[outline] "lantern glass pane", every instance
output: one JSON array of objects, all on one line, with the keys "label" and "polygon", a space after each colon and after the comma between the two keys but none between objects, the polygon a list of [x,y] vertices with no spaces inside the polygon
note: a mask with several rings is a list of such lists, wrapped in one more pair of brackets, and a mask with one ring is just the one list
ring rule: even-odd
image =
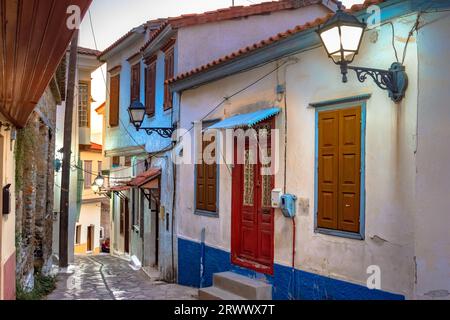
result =
[{"label": "lantern glass pane", "polygon": [[131,109],[130,111],[133,123],[134,122],[138,122],[142,123],[145,115],[145,109]]},{"label": "lantern glass pane", "polygon": [[342,60],[341,57],[341,52],[337,52],[336,54],[331,55],[332,60],[336,63],[338,63]]},{"label": "lantern glass pane", "polygon": [[344,51],[357,51],[360,43],[361,35],[362,37],[363,28],[359,27],[351,26],[341,26],[341,40]]},{"label": "lantern glass pane", "polygon": [[335,53],[335,52],[340,50],[341,46],[339,33],[339,29],[338,27],[334,27],[321,33],[320,35],[327,51],[329,55],[330,54]]}]

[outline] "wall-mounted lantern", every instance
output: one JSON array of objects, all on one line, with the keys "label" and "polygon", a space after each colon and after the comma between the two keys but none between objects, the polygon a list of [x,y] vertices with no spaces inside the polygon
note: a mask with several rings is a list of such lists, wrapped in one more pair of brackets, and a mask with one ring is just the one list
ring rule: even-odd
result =
[{"label": "wall-mounted lantern", "polygon": [[388,90],[390,98],[397,103],[403,99],[408,85],[408,78],[403,65],[398,62],[394,62],[389,70],[385,70],[361,67],[348,66],[353,62],[354,58],[358,53],[366,26],[366,24],[360,21],[354,16],[343,11],[341,2],[338,2],[338,9],[335,15],[323,25],[319,27],[317,31],[326,50],[329,58],[331,58],[335,64],[340,65],[342,76],[342,82],[347,83],[347,71],[350,69],[355,71],[360,82],[364,82],[368,76],[372,77],[377,86],[384,90]]},{"label": "wall-mounted lantern", "polygon": [[153,127],[142,127],[142,123],[143,123],[146,111],[144,105],[140,101],[135,100],[131,104],[128,110],[130,121],[136,129],[137,131],[144,130],[150,136],[154,131],[159,135],[164,138],[171,138],[174,131],[176,131],[174,127],[169,128]]},{"label": "wall-mounted lantern", "polygon": [[102,189],[104,185],[104,177],[99,173],[97,177],[95,178],[94,182],[91,186],[92,191],[96,194],[100,194]]}]

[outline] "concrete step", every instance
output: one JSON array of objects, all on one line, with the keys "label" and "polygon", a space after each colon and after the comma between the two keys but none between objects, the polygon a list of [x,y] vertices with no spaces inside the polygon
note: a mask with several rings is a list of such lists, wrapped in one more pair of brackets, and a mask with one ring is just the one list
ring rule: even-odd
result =
[{"label": "concrete step", "polygon": [[198,294],[199,300],[245,300],[243,297],[221,289],[214,286],[200,289]]},{"label": "concrete step", "polygon": [[265,282],[249,278],[238,274],[233,272],[223,272],[221,273],[217,273],[213,275],[213,286],[229,292],[242,297],[249,300],[272,300],[272,285]]}]

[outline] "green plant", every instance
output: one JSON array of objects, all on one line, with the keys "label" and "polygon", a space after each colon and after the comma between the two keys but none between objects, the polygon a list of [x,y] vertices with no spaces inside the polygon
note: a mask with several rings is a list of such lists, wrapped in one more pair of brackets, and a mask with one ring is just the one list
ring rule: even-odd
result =
[{"label": "green plant", "polygon": [[56,277],[52,276],[45,276],[40,272],[36,272],[34,280],[34,289],[30,292],[25,292],[19,281],[16,281],[16,300],[40,300],[52,292],[56,287]]}]

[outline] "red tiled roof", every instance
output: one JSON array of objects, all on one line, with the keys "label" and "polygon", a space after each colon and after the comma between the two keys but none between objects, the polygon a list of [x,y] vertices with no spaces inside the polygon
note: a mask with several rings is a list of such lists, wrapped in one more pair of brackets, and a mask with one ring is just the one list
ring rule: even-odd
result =
[{"label": "red tiled roof", "polygon": [[[313,21],[308,22],[302,25],[297,26],[294,28],[278,34],[269,38],[240,49],[236,51],[206,64],[184,73],[178,75],[171,79],[166,80],[166,84],[171,84],[175,82],[189,77],[198,73],[205,71],[210,68],[227,62],[256,50],[260,49],[295,34],[311,29],[327,22],[335,13],[330,13],[322,17],[317,18]],[[349,9],[345,10],[350,13],[355,13],[364,9],[365,9],[371,5],[378,4],[388,1],[389,0],[367,0],[362,4],[355,4]]]},{"label": "red tiled roof", "polygon": [[94,110],[99,114],[103,113],[104,112],[105,104],[106,106],[106,101],[104,102]]},{"label": "red tiled roof", "polygon": [[119,185],[115,185],[117,186],[113,186],[106,190],[109,191],[114,191],[112,192],[117,191],[115,192],[126,191],[128,190],[132,187],[129,186]]},{"label": "red tiled roof", "polygon": [[140,174],[135,178],[131,180],[128,184],[129,186],[138,187],[152,180],[161,174],[161,169],[159,168],[152,168]]},{"label": "red tiled roof", "polygon": [[289,10],[316,4],[321,4],[323,0],[305,0],[301,1],[295,0],[282,0],[278,1],[273,1],[260,3],[247,6],[235,6],[197,14],[187,14],[176,17],[169,17],[166,23],[162,24],[151,36],[141,50],[145,50],[156,37],[169,25],[176,29],[177,28],[227,20],[242,18],[255,15],[261,15],[283,10]]},{"label": "red tiled roof", "polygon": [[83,47],[78,47],[77,51],[79,55],[80,54],[95,56],[98,56],[101,52],[97,50]]},{"label": "red tiled roof", "polygon": [[139,26],[132,29],[125,34],[108,47],[104,50],[98,54],[99,57],[104,55],[119,45],[130,36],[139,28],[142,27],[146,29],[148,28],[153,29],[157,29],[162,23],[163,25],[166,20],[167,19],[157,19],[153,20],[150,20],[143,24]]},{"label": "red tiled roof", "polygon": [[100,150],[101,152],[102,148],[102,145],[92,142],[91,141],[90,148],[93,150]]}]

